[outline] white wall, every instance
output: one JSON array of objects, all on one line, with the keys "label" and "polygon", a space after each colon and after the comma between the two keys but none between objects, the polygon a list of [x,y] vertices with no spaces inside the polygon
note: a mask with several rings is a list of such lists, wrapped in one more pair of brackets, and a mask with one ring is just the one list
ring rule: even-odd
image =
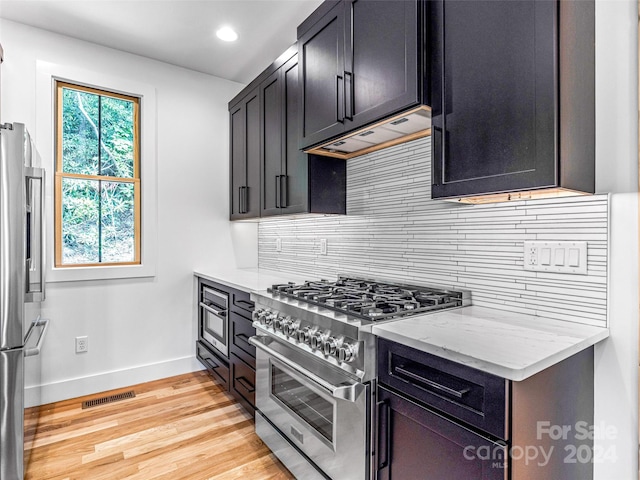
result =
[{"label": "white wall", "polygon": [[613,192],[611,203],[610,281],[609,298],[610,338],[596,346],[595,378],[596,400],[595,424],[611,426],[616,429],[616,434],[596,441],[596,454],[607,452],[615,454],[618,458],[608,457],[594,465],[596,480],[617,480],[638,478],[638,211],[638,164],[637,145],[638,117],[637,80],[638,62],[637,39],[637,0],[598,0],[596,4],[596,108],[597,190],[601,192]]},{"label": "white wall", "polygon": [[[201,368],[194,357],[196,337],[192,271],[196,268],[209,268],[215,265],[234,267],[236,257],[251,263],[257,254],[243,255],[244,251],[257,252],[257,229],[255,225],[231,226],[228,221],[228,134],[227,103],[243,86],[239,84],[0,19],[0,41],[6,54],[2,69],[2,119],[6,122],[23,122],[33,132],[39,149],[47,150],[48,134],[35,131],[38,115],[47,110],[36,106],[36,60],[99,72],[112,77],[120,77],[155,87],[157,102],[157,208],[158,226],[156,276],[151,278],[53,283],[48,284],[47,300],[43,304],[43,315],[52,320],[42,358],[42,390],[27,388],[28,402],[34,402],[40,392],[44,403],[181,373]],[[74,336],[89,335],[89,353],[74,354]],[[233,237],[242,239],[245,247],[238,251],[234,249]],[[51,174],[53,158],[42,158]]]}]

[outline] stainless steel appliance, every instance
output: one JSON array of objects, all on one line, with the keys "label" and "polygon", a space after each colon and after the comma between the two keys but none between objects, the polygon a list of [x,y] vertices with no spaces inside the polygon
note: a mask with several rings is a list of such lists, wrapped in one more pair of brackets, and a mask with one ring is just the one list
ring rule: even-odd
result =
[{"label": "stainless steel appliance", "polygon": [[31,368],[34,356],[38,355],[43,344],[49,321],[40,318],[40,303],[45,297],[43,224],[44,170],[38,168],[38,159],[30,137],[24,125],[15,123],[0,125],[0,479],[5,480],[21,480],[24,476],[24,466],[28,460],[24,456],[24,386],[25,368]]},{"label": "stainless steel appliance", "polygon": [[470,304],[470,294],[466,292],[341,276],[336,282],[324,281],[306,282],[300,285],[289,284],[275,285],[270,289],[251,294],[256,306],[253,317],[257,335],[250,340],[256,347],[256,432],[297,478],[368,479],[374,471],[372,435],[374,422],[372,402],[376,376],[376,340],[370,329],[375,322],[391,321],[410,315],[419,315]]},{"label": "stainless steel appliance", "polygon": [[201,310],[200,315],[199,336],[201,341],[206,344],[209,348],[220,353],[223,357],[227,358],[229,349],[228,341],[229,319],[228,309],[229,307],[229,294],[200,283],[200,298],[199,305]]}]

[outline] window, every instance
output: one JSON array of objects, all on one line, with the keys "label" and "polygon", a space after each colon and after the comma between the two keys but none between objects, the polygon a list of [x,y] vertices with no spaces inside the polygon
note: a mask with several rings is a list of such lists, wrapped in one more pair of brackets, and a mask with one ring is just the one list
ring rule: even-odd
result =
[{"label": "window", "polygon": [[141,263],[141,207],[139,98],[58,81],[56,85],[56,127],[55,194],[55,267],[112,265],[137,265]]}]

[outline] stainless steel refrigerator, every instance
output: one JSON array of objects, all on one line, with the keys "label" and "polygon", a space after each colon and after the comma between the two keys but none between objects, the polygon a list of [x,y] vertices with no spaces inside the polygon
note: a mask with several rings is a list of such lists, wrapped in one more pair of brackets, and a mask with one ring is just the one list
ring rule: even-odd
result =
[{"label": "stainless steel refrigerator", "polygon": [[15,123],[0,125],[0,480],[23,480],[25,463],[24,452],[24,420],[25,406],[24,395],[25,371],[37,364],[37,357],[43,344],[49,322],[40,317],[40,302],[44,300],[45,292],[45,258],[43,217],[44,193],[44,170],[39,167],[39,158],[24,124]]}]

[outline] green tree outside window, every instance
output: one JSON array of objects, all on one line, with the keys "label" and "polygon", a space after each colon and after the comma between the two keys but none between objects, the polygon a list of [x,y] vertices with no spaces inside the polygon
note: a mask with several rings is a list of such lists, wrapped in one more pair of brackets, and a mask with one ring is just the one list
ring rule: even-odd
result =
[{"label": "green tree outside window", "polygon": [[57,133],[55,194],[56,202],[56,267],[126,264],[140,264],[140,192],[139,159],[139,99],[111,92],[58,82],[56,100]]}]

